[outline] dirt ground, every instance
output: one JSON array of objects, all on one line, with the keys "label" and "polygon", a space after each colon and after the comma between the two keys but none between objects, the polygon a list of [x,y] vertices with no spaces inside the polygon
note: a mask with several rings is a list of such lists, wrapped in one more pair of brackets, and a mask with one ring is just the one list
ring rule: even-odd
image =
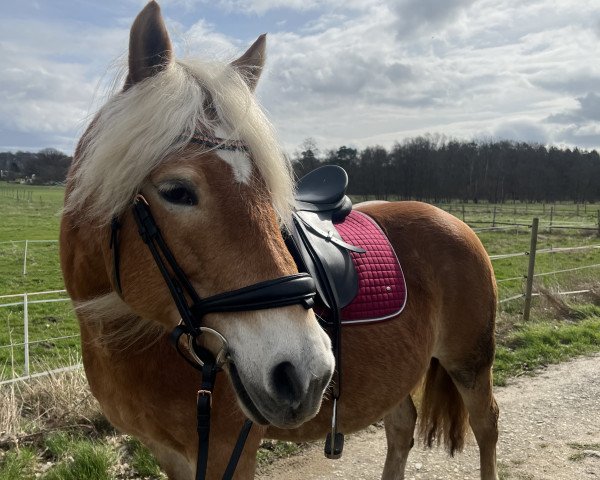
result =
[{"label": "dirt ground", "polygon": [[[523,377],[513,380],[508,386],[494,389],[500,409],[500,429],[498,449],[499,472],[501,480],[600,480],[600,355],[589,358],[582,358],[563,364],[550,366],[534,377]],[[363,432],[347,437],[343,457],[339,460],[328,460],[323,457],[322,444],[317,444],[297,456],[281,460],[263,469],[256,477],[261,480],[315,480],[320,479],[376,480],[381,476],[386,449],[383,427],[373,426]],[[441,449],[426,450],[418,444],[411,452],[406,471],[406,479],[479,479],[478,450],[475,441],[471,436],[463,453],[451,458]]]}]

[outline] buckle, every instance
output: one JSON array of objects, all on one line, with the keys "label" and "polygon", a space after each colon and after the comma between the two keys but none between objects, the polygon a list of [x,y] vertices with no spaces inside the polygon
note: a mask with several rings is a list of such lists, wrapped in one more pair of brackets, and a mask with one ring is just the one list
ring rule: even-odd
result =
[{"label": "buckle", "polygon": [[209,403],[212,409],[212,392],[209,390],[200,389],[197,393],[197,403],[201,396],[210,398],[209,399]]},{"label": "buckle", "polygon": [[[215,330],[207,327],[199,327],[198,330],[203,334],[209,334],[215,336],[221,343],[221,347],[215,357],[215,363],[218,368],[220,368],[229,361],[229,350],[228,343],[224,336]],[[195,362],[202,367],[205,363],[196,353],[194,347],[195,338],[191,335],[187,334],[188,344],[188,351]]]}]

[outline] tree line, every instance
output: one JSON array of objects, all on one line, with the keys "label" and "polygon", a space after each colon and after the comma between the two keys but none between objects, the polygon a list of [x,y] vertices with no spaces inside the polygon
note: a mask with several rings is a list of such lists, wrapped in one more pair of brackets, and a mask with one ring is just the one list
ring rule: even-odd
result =
[{"label": "tree line", "polygon": [[498,203],[510,201],[547,202],[561,201],[592,202],[600,200],[600,156],[596,150],[565,149],[512,141],[490,141],[470,142],[451,140],[447,141],[425,136],[410,139],[396,144],[389,150],[379,146],[370,147],[360,150],[343,146],[320,155],[313,140],[307,139],[299,151],[292,156],[292,165],[298,178],[320,165],[335,164],[342,166],[349,174],[349,194],[386,198],[412,199],[437,203],[454,200]]},{"label": "tree line", "polygon": [[65,181],[66,177],[72,158],[57,150],[50,148],[46,148],[36,153],[19,151],[15,152],[0,152],[0,180],[25,182],[33,184],[44,184],[61,183]]},{"label": "tree line", "polygon": [[[425,136],[409,139],[388,149],[378,146],[368,147],[360,150],[344,146],[320,154],[313,140],[307,139],[299,151],[292,156],[292,165],[298,178],[322,164],[336,164],[342,166],[349,174],[349,194],[386,198],[412,199],[437,203],[451,200],[499,203],[509,201],[552,202],[556,201],[591,202],[600,201],[600,156],[596,150],[566,149],[512,141],[475,141],[440,140],[434,137]],[[45,149],[38,152],[0,152],[0,178],[9,181],[21,180],[41,184],[64,182],[72,158],[55,149]]]}]

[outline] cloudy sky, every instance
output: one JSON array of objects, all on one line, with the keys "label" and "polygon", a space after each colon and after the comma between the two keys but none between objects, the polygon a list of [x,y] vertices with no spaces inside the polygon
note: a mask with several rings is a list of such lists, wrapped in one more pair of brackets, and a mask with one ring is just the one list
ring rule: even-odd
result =
[{"label": "cloudy sky", "polygon": [[[268,32],[268,63],[257,92],[289,153],[295,152],[306,137],[313,137],[322,150],[346,144],[358,147],[377,144],[389,147],[396,141],[427,133],[462,139],[510,139],[588,148],[600,148],[600,4],[595,0],[161,0],[162,9],[178,56],[193,55],[230,60],[240,53],[261,33]],[[78,136],[104,96],[126,54],[129,26],[146,0],[0,0],[0,150],[57,148],[71,154]]]}]

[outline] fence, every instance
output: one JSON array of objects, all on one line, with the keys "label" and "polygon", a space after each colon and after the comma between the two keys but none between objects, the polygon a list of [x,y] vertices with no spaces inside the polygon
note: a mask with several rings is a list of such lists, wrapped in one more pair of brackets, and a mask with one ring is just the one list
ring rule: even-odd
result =
[{"label": "fence", "polygon": [[[537,250],[538,237],[540,224],[539,218],[535,217],[530,225],[524,225],[531,228],[530,247],[528,251],[495,255],[490,256],[491,261],[525,256],[529,257],[527,273],[521,277],[514,277],[497,280],[497,283],[507,282],[517,280],[522,278],[526,280],[526,287],[523,293],[499,300],[499,304],[505,303],[520,299],[524,299],[523,317],[525,321],[529,320],[531,308],[532,297],[541,295],[533,292],[533,283],[535,278],[546,276],[591,269],[600,267],[600,263],[565,269],[550,271],[535,274],[536,256],[544,254],[557,254],[578,251],[600,249],[600,245],[592,245],[573,247],[568,247],[550,248]],[[556,292],[557,295],[567,295],[589,293],[591,289],[585,289],[581,290]],[[583,227],[564,227],[580,230]],[[511,226],[510,228],[515,228],[515,226],[525,226],[520,224]],[[505,228],[503,227],[489,227],[492,228]],[[548,226],[549,230],[554,227]],[[590,228],[584,227],[587,231]]]},{"label": "fence", "polygon": [[[447,203],[445,204],[437,204],[437,206],[455,215],[471,225],[490,224],[492,228],[499,226],[529,225],[519,221],[519,219],[535,217],[540,218],[540,227],[545,225],[551,229],[576,229],[596,231],[600,237],[600,209],[597,204],[576,204],[572,208],[566,205],[554,204],[507,204],[481,204]],[[479,220],[482,215],[490,215],[491,219]],[[507,217],[512,219],[511,223],[506,221]],[[577,221],[569,220],[576,217]],[[581,217],[583,222],[579,221]]]},{"label": "fence", "polygon": [[[476,228],[476,232],[500,232],[510,229],[530,229],[529,250],[523,251],[490,255],[490,260],[494,262],[521,257],[528,259],[526,272],[522,275],[498,279],[497,283],[501,285],[507,282],[513,282],[519,280],[525,280],[524,291],[499,300],[499,305],[520,300],[524,301],[523,315],[525,319],[529,318],[532,299],[540,294],[534,292],[533,284],[535,278],[582,270],[600,268],[600,262],[571,268],[540,272],[536,273],[536,260],[542,255],[559,255],[564,253],[600,250],[600,244],[566,247],[537,249],[537,245],[540,232],[540,223],[537,217],[530,223],[524,223]],[[74,369],[82,367],[80,363],[40,372],[31,372],[31,362],[30,347],[37,344],[78,338],[78,334],[61,335],[31,341],[30,328],[30,305],[45,304],[70,301],[64,296],[67,292],[61,289],[38,292],[4,295],[0,296],[0,309],[21,306],[23,310],[23,341],[0,346],[0,350],[5,349],[23,348],[23,374],[14,378],[0,381],[0,385],[35,377]],[[24,243],[23,265],[22,274],[27,276],[27,253],[29,244],[57,242],[54,240],[24,240],[3,243]],[[559,295],[569,295],[587,293],[590,289],[582,289],[569,291],[555,292]],[[58,296],[58,298],[42,298],[50,295]],[[546,223],[545,228],[550,229],[550,224]]]},{"label": "fence", "polygon": [[29,244],[42,243],[58,243],[58,240],[12,240],[8,241],[4,241],[0,242],[0,245],[5,244],[13,244],[24,243],[23,266],[23,275],[27,275],[27,257],[29,246]]},{"label": "fence", "polygon": [[[0,385],[80,367],[79,356],[79,332],[65,290],[49,290],[40,292],[0,295],[0,312],[5,313],[7,327],[6,334],[1,336],[5,339],[0,346],[0,357],[5,362],[0,377]],[[77,358],[76,362],[71,361],[69,366],[64,367],[65,358]],[[36,351],[36,361],[32,360],[32,348]],[[62,304],[61,309],[47,307]],[[37,307],[43,308],[37,312],[31,312]],[[17,322],[10,322],[16,316]]]}]

